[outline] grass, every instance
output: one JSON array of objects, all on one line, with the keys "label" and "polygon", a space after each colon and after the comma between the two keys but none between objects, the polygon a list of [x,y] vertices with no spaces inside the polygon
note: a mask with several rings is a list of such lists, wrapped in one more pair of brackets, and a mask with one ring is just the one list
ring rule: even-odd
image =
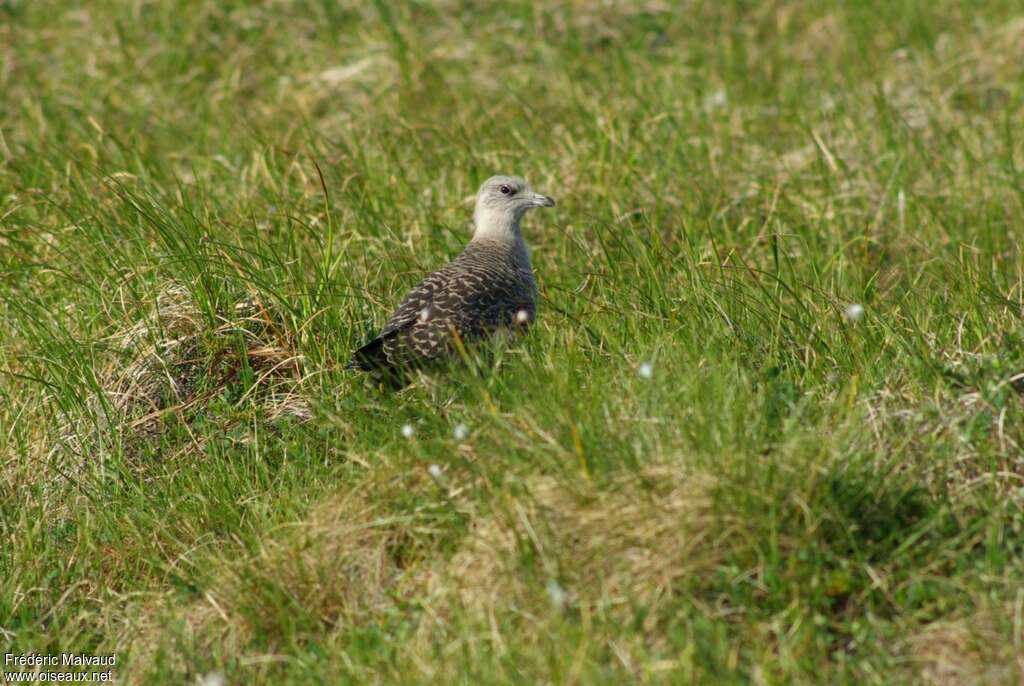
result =
[{"label": "grass", "polygon": [[[341,683],[683,683],[1016,684],[1024,673],[1024,460],[1021,227],[1024,223],[1024,17],[1017,3],[899,2],[452,2],[13,2],[0,2],[0,641],[10,653],[117,653],[116,680],[125,683]],[[454,255],[468,238],[468,198],[491,173],[520,173],[560,205],[525,222],[543,298],[536,327],[524,341],[387,396],[342,367],[410,284]],[[848,304],[862,304],[862,319],[844,317]]]}]

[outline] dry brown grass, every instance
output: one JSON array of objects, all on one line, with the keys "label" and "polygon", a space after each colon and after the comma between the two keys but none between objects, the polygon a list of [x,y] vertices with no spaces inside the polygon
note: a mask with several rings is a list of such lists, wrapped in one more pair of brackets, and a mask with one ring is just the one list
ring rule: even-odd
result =
[{"label": "dry brown grass", "polygon": [[390,516],[365,489],[322,502],[305,519],[269,533],[252,557],[218,560],[219,573],[201,599],[186,608],[175,608],[168,597],[147,601],[135,613],[148,618],[149,628],[127,637],[133,656],[132,674],[144,675],[168,618],[182,620],[194,650],[223,650],[256,662],[273,653],[277,640],[294,632],[297,623],[310,635],[326,636],[342,647],[346,630],[380,621],[401,602],[419,606],[424,613],[416,637],[402,654],[422,675],[440,675],[430,646],[447,633],[448,621],[470,622],[478,628],[460,635],[456,642],[486,640],[499,622],[520,617],[540,623],[569,611],[613,622],[628,620],[635,609],[644,610],[644,645],[611,645],[628,664],[632,653],[665,648],[658,624],[666,618],[662,606],[678,594],[687,576],[705,573],[717,563],[728,531],[715,528],[709,500],[713,480],[672,464],[616,478],[607,493],[588,483],[565,484],[547,476],[528,480],[525,494],[472,521],[469,532],[454,554],[422,548],[409,555],[411,518]]},{"label": "dry brown grass", "polygon": [[[726,531],[716,529],[710,509],[711,479],[676,464],[648,468],[637,474],[619,477],[605,492],[587,481],[568,484],[547,476],[527,480],[524,495],[473,521],[468,537],[453,557],[427,575],[427,605],[435,614],[435,621],[443,623],[448,615],[466,610],[484,624],[494,624],[496,614],[544,611],[552,605],[624,620],[635,607],[646,610],[645,628],[650,632],[662,617],[658,608],[674,596],[685,577],[706,572],[717,563]],[[564,592],[564,598],[545,597],[557,588]]]},{"label": "dry brown grass", "polygon": [[389,604],[389,591],[398,579],[399,569],[392,551],[401,536],[398,522],[385,516],[380,509],[353,494],[331,500],[316,508],[308,519],[285,529],[283,535],[271,536],[252,559],[243,566],[233,567],[206,595],[206,602],[196,609],[191,619],[195,625],[215,625],[226,618],[235,618],[238,622],[230,622],[241,637],[258,636],[273,643],[275,623],[280,620],[280,603],[268,603],[265,614],[252,611],[260,605],[251,602],[255,595],[286,596],[286,604],[308,614],[308,620],[324,628],[340,628],[361,622]]},{"label": "dry brown grass", "polygon": [[[242,372],[251,373],[251,382],[235,403],[236,408],[254,410],[270,423],[289,417],[303,422],[313,415],[300,389],[303,378],[303,360],[289,340],[278,335],[270,314],[256,299],[237,304],[234,317],[222,319],[217,326],[211,327],[184,287],[172,283],[157,295],[151,313],[104,341],[110,352],[100,355],[94,370],[96,384],[80,388],[80,404],[62,412],[56,425],[42,420],[33,424],[36,440],[25,450],[13,445],[8,455],[0,454],[5,477],[0,480],[0,495],[6,479],[42,483],[53,515],[59,517],[69,508],[68,491],[92,498],[90,483],[98,465],[101,474],[112,449],[140,467],[149,447],[156,447],[169,425],[183,426],[190,438],[163,459],[196,452],[215,433],[194,433],[189,425],[229,386],[242,384]],[[235,419],[224,417],[221,428],[228,428]],[[36,409],[47,408],[44,401]]]},{"label": "dry brown grass", "polygon": [[1019,603],[1017,608],[1008,607],[1002,608],[1002,622],[1011,625],[1018,634],[1008,641],[1004,631],[999,630],[999,618],[990,612],[984,612],[972,617],[937,621],[927,625],[909,640],[912,659],[922,682],[931,686],[1018,686],[1024,682],[1024,637],[1020,624],[1021,619]]},{"label": "dry brown grass", "polygon": [[[356,492],[330,499],[314,508],[307,518],[268,533],[260,547],[250,556],[224,556],[211,565],[217,572],[201,599],[184,607],[176,606],[171,595],[146,599],[129,613],[141,618],[134,631],[124,635],[125,647],[132,655],[131,683],[144,683],[158,646],[166,646],[167,621],[180,621],[187,644],[202,654],[215,650],[243,655],[255,662],[270,660],[283,639],[299,627],[303,634],[332,636],[372,620],[392,604],[402,573],[395,550],[402,545],[407,519],[391,517]],[[172,660],[182,657],[172,651]]]},{"label": "dry brown grass", "polygon": [[[101,382],[115,407],[126,415],[132,415],[132,427],[151,427],[163,414],[180,411],[206,401],[229,383],[236,382],[243,363],[249,365],[257,378],[249,392],[262,398],[272,418],[289,414],[308,419],[309,409],[295,393],[295,386],[301,378],[302,358],[291,343],[276,333],[272,319],[258,299],[236,304],[234,317],[225,319],[212,331],[183,286],[171,285],[158,296],[151,315],[113,338],[121,352],[128,355],[128,361],[117,360],[101,371]],[[243,339],[242,349],[229,344],[217,345],[215,341],[236,335]],[[218,372],[216,377],[208,377],[210,372]]]},{"label": "dry brown grass", "polygon": [[[236,404],[250,399],[258,403],[269,422],[288,416],[304,420],[312,416],[308,405],[299,392],[302,375],[302,357],[288,340],[279,335],[269,314],[257,299],[236,304],[234,317],[222,319],[218,326],[211,328],[185,288],[172,283],[159,294],[149,315],[108,340],[115,352],[97,372],[97,380],[103,394],[92,402],[93,414],[108,418],[93,427],[126,432],[130,437],[152,440],[158,437],[164,421],[171,415],[188,424],[187,418],[222,393],[226,386],[239,383],[244,369],[251,371],[253,382]],[[81,441],[88,431],[84,422],[64,428],[62,446]]]}]

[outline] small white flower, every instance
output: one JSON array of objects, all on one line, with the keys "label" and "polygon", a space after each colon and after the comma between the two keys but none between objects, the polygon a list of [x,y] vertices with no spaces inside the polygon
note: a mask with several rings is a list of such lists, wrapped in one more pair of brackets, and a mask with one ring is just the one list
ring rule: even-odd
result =
[{"label": "small white flower", "polygon": [[200,676],[196,681],[197,686],[222,686],[226,683],[223,674],[215,671]]},{"label": "small white flower", "polygon": [[653,375],[654,368],[652,362],[644,362],[639,365],[637,372],[640,377],[644,379],[651,379]]},{"label": "small white flower", "polygon": [[437,464],[430,464],[427,469],[429,477],[439,486],[446,486],[446,478],[443,469]]},{"label": "small white flower", "polygon": [[432,314],[429,306],[422,309],[419,314],[419,322],[425,322],[429,321]]},{"label": "small white flower", "polygon": [[414,438],[416,432],[416,428],[411,424],[407,424],[402,425],[401,432],[402,436],[408,439]]},{"label": "small white flower", "polygon": [[549,598],[552,604],[556,609],[561,610],[565,607],[569,596],[565,590],[556,580],[553,579],[548,581],[546,588]]},{"label": "small white flower", "polygon": [[865,311],[862,305],[854,303],[849,305],[845,308],[844,315],[845,319],[850,322],[856,322],[863,318]]},{"label": "small white flower", "polygon": [[521,324],[529,322],[529,313],[524,309],[522,309],[517,312],[516,317],[516,321]]},{"label": "small white flower", "polygon": [[461,441],[468,437],[470,430],[468,425],[464,423],[457,423],[453,429],[453,435],[456,441]]},{"label": "small white flower", "polygon": [[726,108],[728,105],[728,99],[727,92],[723,89],[718,89],[708,96],[705,100],[705,108],[709,110]]}]

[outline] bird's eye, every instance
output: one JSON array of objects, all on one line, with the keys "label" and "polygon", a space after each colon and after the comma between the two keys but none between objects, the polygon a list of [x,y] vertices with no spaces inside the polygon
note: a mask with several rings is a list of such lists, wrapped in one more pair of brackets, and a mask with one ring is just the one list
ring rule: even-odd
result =
[{"label": "bird's eye", "polygon": [[503,195],[507,195],[511,194],[512,190],[508,185],[500,185],[499,190]]}]

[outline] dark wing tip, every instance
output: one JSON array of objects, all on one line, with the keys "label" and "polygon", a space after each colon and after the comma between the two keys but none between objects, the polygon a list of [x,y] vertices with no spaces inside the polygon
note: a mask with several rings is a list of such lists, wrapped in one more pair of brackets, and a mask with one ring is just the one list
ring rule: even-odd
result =
[{"label": "dark wing tip", "polygon": [[352,358],[347,365],[345,369],[364,371],[371,371],[377,369],[386,368],[389,364],[384,349],[384,342],[383,338],[377,337],[354,352]]}]

